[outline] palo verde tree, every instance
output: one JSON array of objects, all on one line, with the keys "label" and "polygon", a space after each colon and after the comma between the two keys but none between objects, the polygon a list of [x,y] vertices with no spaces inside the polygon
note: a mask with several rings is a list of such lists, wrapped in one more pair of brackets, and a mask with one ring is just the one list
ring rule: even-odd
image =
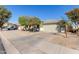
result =
[{"label": "palo verde tree", "polygon": [[8,21],[11,16],[12,15],[10,11],[5,8],[4,6],[0,6],[0,27],[1,29],[3,25],[5,22],[9,22]]}]

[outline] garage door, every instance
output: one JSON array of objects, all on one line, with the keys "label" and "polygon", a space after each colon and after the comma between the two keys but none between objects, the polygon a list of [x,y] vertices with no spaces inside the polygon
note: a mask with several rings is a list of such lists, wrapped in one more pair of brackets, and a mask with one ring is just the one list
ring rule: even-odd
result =
[{"label": "garage door", "polygon": [[57,25],[44,25],[43,27],[45,32],[52,32],[56,33],[57,32],[56,27],[57,29]]}]

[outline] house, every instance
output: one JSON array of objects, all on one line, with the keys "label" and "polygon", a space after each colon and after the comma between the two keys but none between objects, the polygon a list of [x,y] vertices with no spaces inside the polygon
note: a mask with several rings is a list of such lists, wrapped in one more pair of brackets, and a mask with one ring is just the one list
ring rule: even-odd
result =
[{"label": "house", "polygon": [[43,22],[43,26],[41,28],[40,26],[40,31],[47,32],[57,33],[58,32],[57,28],[59,20],[47,20]]}]

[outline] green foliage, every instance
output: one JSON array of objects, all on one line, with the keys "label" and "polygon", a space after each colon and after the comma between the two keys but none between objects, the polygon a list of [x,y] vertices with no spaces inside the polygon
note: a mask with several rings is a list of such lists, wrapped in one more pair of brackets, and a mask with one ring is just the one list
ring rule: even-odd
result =
[{"label": "green foliage", "polygon": [[20,18],[19,16],[19,21],[18,21],[21,26],[25,26],[28,25],[28,18],[27,20],[25,16],[21,16]]},{"label": "green foliage", "polygon": [[69,24],[64,20],[63,19],[58,22],[59,26],[64,27],[65,27],[65,25]]},{"label": "green foliage", "polygon": [[66,12],[67,17],[73,22],[79,21],[79,9],[77,8],[74,9],[68,12]]},{"label": "green foliage", "polygon": [[26,26],[26,25],[30,26],[35,25],[40,25],[41,23],[40,19],[36,17],[25,16],[21,16],[20,18],[19,16],[19,24],[21,24],[21,26]]},{"label": "green foliage", "polygon": [[9,22],[8,21],[11,16],[12,15],[10,11],[5,8],[1,6],[0,7],[0,27],[2,27],[5,22]]},{"label": "green foliage", "polygon": [[74,26],[76,31],[78,29],[79,17],[79,8],[76,8],[66,13],[67,17],[71,20],[73,24],[75,24],[75,26]]},{"label": "green foliage", "polygon": [[31,17],[29,21],[29,25],[40,25],[41,23],[40,19],[36,17]]}]

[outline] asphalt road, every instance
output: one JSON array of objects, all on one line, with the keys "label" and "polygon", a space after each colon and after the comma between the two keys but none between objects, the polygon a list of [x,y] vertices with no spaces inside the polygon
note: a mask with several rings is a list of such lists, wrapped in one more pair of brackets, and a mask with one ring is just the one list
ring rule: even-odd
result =
[{"label": "asphalt road", "polygon": [[1,38],[0,40],[0,54],[6,54],[5,50],[2,43]]}]

